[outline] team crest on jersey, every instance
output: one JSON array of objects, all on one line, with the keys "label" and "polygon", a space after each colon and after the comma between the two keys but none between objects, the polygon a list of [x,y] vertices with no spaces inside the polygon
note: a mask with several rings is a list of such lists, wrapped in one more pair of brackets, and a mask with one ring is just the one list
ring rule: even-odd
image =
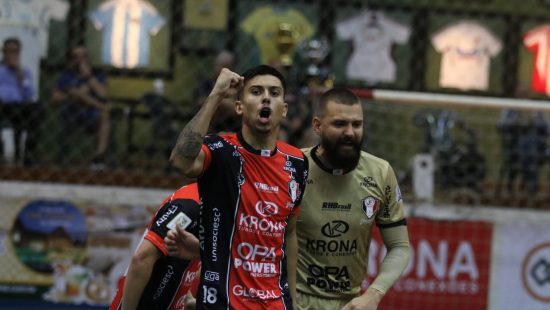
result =
[{"label": "team crest on jersey", "polygon": [[371,196],[365,197],[367,198],[362,199],[362,209],[366,215],[368,219],[370,219],[377,213],[379,209],[380,203],[377,199]]},{"label": "team crest on jersey", "polygon": [[288,186],[289,194],[293,203],[294,203],[297,201],[298,197],[300,194],[300,190],[298,184],[295,180],[291,180],[288,184]]}]

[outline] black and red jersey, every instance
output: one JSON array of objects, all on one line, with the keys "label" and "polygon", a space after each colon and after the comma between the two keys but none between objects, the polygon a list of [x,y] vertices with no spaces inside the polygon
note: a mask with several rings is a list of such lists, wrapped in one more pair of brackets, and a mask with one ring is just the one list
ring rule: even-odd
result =
[{"label": "black and red jersey", "polygon": [[[146,240],[152,243],[163,255],[155,264],[149,280],[141,296],[138,308],[145,309],[182,310],[184,306],[184,295],[193,287],[195,276],[199,270],[201,265],[198,259],[191,261],[167,256],[164,239],[170,229],[175,229],[175,224],[183,223],[187,225],[186,230],[197,236],[199,225],[199,202],[197,184],[194,183],[181,188],[163,201],[161,206],[154,215],[145,232],[142,241]],[[126,275],[119,281],[116,295],[109,310],[121,309],[121,302]]]},{"label": "black and red jersey", "polygon": [[202,262],[201,279],[197,299],[197,309],[292,309],[291,299],[286,276],[285,231],[289,218],[297,215],[300,202],[306,186],[308,163],[300,150],[278,140],[275,150],[257,150],[245,142],[241,133],[220,136],[216,135],[206,136],[202,148],[206,155],[203,173],[198,179],[199,191],[202,200],[199,236]]}]

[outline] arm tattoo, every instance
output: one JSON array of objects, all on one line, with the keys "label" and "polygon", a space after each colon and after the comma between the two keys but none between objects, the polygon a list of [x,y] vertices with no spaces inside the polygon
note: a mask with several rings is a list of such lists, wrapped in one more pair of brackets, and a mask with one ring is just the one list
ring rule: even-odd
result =
[{"label": "arm tattoo", "polygon": [[202,134],[194,130],[196,126],[197,118],[198,117],[194,117],[184,128],[180,134],[174,147],[173,154],[188,159],[192,160],[196,158],[199,153],[201,149],[203,138]]}]

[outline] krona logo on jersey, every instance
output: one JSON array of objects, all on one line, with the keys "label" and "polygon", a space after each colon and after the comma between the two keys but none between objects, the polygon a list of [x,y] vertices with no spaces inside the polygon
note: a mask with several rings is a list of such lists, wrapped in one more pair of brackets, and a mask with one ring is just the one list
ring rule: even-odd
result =
[{"label": "krona logo on jersey", "polygon": [[279,208],[274,202],[258,201],[255,206],[256,211],[260,217],[243,213],[241,212],[238,223],[239,229],[246,232],[255,233],[258,231],[263,235],[276,237],[281,235],[284,230],[285,226],[283,222],[274,220],[270,220],[270,218],[278,213]]},{"label": "krona logo on jersey", "polygon": [[264,217],[270,217],[274,215],[278,214],[278,207],[275,203],[267,201],[258,201],[255,206],[255,209],[257,213]]}]

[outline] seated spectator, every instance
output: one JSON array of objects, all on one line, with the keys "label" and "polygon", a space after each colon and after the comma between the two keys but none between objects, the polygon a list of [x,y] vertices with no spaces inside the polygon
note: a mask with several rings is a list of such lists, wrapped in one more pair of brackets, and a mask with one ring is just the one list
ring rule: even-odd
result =
[{"label": "seated spectator", "polygon": [[[546,142],[550,129],[542,111],[530,111],[507,109],[501,112],[501,117],[497,124],[497,128],[501,136],[502,156],[502,163],[500,171],[499,180],[496,190],[497,197],[499,196],[503,182],[508,194],[516,195],[525,192],[532,197],[537,193],[539,185],[538,174],[544,164],[546,153]],[[529,87],[523,84],[519,84],[515,91],[515,97],[520,98],[529,98]],[[516,184],[518,180],[520,184]]]},{"label": "seated spectator", "polygon": [[501,171],[501,180],[503,180],[509,193],[513,194],[516,189],[516,180],[519,177],[521,187],[526,189],[529,194],[535,194],[538,190],[539,185],[538,176],[539,172],[544,164],[546,152],[546,142],[549,132],[549,128],[543,112],[537,111],[528,111],[506,110],[502,112],[501,117],[497,126],[502,138],[502,149],[503,161]]},{"label": "seated spectator", "polygon": [[60,160],[63,165],[66,160],[66,156],[70,151],[67,144],[68,136],[80,132],[92,133],[97,135],[97,141],[95,154],[91,162],[98,167],[103,166],[105,159],[105,155],[109,141],[111,124],[110,119],[110,107],[105,100],[107,83],[106,76],[102,73],[92,68],[88,60],[85,47],[81,46],[75,46],[70,53],[70,59],[67,68],[62,72],[55,84],[52,95],[52,102],[61,104],[62,129],[62,135],[65,136],[61,139],[60,152]]},{"label": "seated spectator", "polygon": [[13,132],[13,141],[3,141],[0,144],[0,154],[4,155],[7,162],[10,162],[13,156],[8,153],[8,146],[4,149],[4,145],[10,145],[15,154],[15,162],[18,163],[23,159],[23,154],[25,149],[25,145],[34,145],[34,141],[33,137],[34,131],[32,128],[36,127],[35,105],[30,106],[34,94],[33,89],[33,78],[31,75],[30,70],[21,63],[21,55],[22,45],[19,39],[15,38],[9,38],[4,41],[2,51],[3,57],[0,63],[0,127],[6,126],[6,132]]},{"label": "seated spectator", "polygon": [[[212,70],[209,76],[201,79],[194,91],[193,96],[195,103],[195,110],[198,111],[200,107],[210,93],[219,74],[223,68],[226,68],[232,70],[234,63],[234,55],[231,51],[223,50],[218,53],[214,61]],[[234,132],[238,130],[241,122],[235,112],[233,103],[226,104],[222,104],[218,107],[218,111],[215,118],[212,120],[209,132],[217,133],[220,132]]]}]

